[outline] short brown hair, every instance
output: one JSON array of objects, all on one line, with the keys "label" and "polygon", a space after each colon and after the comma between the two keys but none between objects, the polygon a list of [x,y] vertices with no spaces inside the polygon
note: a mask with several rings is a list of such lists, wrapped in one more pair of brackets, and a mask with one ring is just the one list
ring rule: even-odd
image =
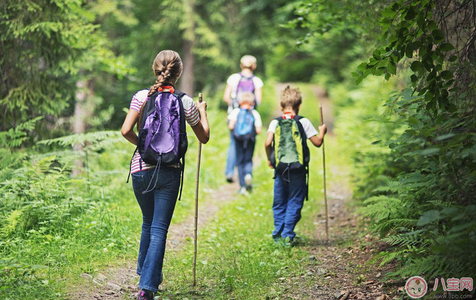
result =
[{"label": "short brown hair", "polygon": [[284,90],[281,95],[280,104],[282,108],[292,107],[293,110],[297,112],[302,102],[302,99],[300,91],[298,88],[292,88],[288,85]]}]

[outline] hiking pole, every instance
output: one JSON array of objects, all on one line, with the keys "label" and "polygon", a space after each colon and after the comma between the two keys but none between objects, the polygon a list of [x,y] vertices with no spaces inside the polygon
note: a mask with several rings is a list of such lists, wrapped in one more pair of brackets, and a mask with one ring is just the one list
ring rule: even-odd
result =
[{"label": "hiking pole", "polygon": [[[195,200],[195,209],[194,230],[194,246],[193,267],[193,285],[195,288],[196,284],[196,268],[197,250],[197,246],[198,224],[198,206],[199,184],[200,166],[201,160],[201,156],[202,144],[199,140],[198,156],[197,165],[196,181]],[[202,100],[202,93],[199,93],[199,101],[201,104]]]},{"label": "hiking pole", "polygon": [[[322,143],[323,163],[323,179],[324,191],[325,211],[326,220],[325,224],[326,228],[326,240],[329,240],[328,229],[328,206],[327,202],[326,183],[326,171],[325,158],[325,154],[324,139]],[[323,112],[322,103],[320,103],[320,107],[321,125],[325,124],[324,123],[323,116]]]}]

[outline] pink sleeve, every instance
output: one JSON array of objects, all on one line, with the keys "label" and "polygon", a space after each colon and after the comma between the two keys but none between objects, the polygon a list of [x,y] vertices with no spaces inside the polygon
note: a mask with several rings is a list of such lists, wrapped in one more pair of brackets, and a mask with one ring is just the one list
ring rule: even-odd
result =
[{"label": "pink sleeve", "polygon": [[192,102],[191,101],[191,105],[187,108],[184,107],[185,116],[186,120],[189,124],[192,127],[198,124],[200,120],[200,117],[198,109],[196,105]]},{"label": "pink sleeve", "polygon": [[140,113],[140,110],[144,102],[148,99],[147,96],[148,91],[146,90],[142,90],[138,92],[132,97],[132,99],[130,105],[130,109],[134,110],[139,113]]}]

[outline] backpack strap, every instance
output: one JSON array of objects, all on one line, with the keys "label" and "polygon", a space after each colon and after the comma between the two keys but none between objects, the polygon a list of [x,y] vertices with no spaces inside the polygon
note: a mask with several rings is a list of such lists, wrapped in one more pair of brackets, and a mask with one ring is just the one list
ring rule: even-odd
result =
[{"label": "backpack strap", "polygon": [[[235,109],[235,104],[239,104],[238,95],[240,86],[243,78],[247,78],[245,79],[250,80],[253,85],[253,93],[255,96],[255,85],[253,79],[255,76],[254,74],[249,77],[244,76],[241,72],[239,72],[240,80],[239,78],[238,84],[236,88],[236,95],[235,99],[232,99],[232,105]],[[253,107],[257,107],[257,104],[255,100],[255,106]],[[255,97],[256,99],[256,96]]]},{"label": "backpack strap", "polygon": [[[179,130],[181,134],[186,134],[186,133],[185,113],[183,104],[182,99],[186,94],[185,93],[175,89],[174,94],[178,97],[179,101],[180,113],[180,128]],[[178,200],[180,201],[181,199],[183,188],[184,177],[185,163],[185,154],[181,159],[181,180],[180,185],[179,196]]]},{"label": "backpack strap", "polygon": [[180,201],[181,199],[183,187],[184,179],[185,162],[185,155],[184,155],[181,160],[182,160],[181,167],[181,178],[180,187],[179,196],[178,200]]},{"label": "backpack strap", "polygon": [[306,191],[305,200],[308,201],[309,199],[309,158],[310,154],[309,149],[307,145],[307,137],[303,126],[300,120],[304,118],[305,117],[298,115],[294,115],[294,119],[296,122],[300,132],[302,139],[303,152],[304,158],[304,165],[306,173]]},{"label": "backpack strap", "polygon": [[131,158],[130,165],[130,169],[128,175],[128,177],[126,183],[128,183],[131,175],[132,163],[132,161],[135,155],[138,150],[138,146],[137,146],[133,153],[132,157]]},{"label": "backpack strap", "polygon": [[[152,94],[153,95],[148,96],[148,98],[142,105],[139,114],[139,118],[137,126],[137,130],[140,131],[140,130],[145,124],[146,118],[144,118],[144,114],[151,110],[154,106],[155,108],[155,98],[158,96],[159,92],[157,91]],[[150,100],[154,99],[153,100],[153,101]]]},{"label": "backpack strap", "polygon": [[253,74],[249,77],[244,76],[240,71],[239,76],[240,74],[240,80],[237,87],[237,92],[238,94],[239,87],[243,78],[245,78],[249,80],[251,80],[251,82],[253,85],[253,94],[255,94],[255,85],[253,79],[256,76]]}]

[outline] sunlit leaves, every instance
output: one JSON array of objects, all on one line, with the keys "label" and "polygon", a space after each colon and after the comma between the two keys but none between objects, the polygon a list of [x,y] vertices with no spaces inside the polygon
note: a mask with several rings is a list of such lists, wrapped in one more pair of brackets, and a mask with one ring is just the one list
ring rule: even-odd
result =
[{"label": "sunlit leaves", "polygon": [[[438,27],[435,21],[431,19],[431,11],[435,3],[426,1],[413,1],[411,6],[402,5],[402,1],[397,1],[382,12],[381,25],[388,29],[381,37],[386,46],[382,46],[374,50],[373,54],[365,66],[359,66],[358,71],[353,73],[357,84],[369,75],[383,76],[388,80],[392,75],[396,75],[396,63],[406,63],[405,59],[413,59],[409,65],[413,73],[409,78],[415,90],[424,94],[427,102],[427,109],[432,110],[439,108],[450,109],[449,98],[451,85],[447,82],[453,78],[453,73],[448,70],[449,66],[446,62],[456,62],[456,56],[447,57],[447,53],[455,49],[450,42],[444,42],[446,36]],[[384,52],[393,54],[391,62],[386,56],[380,54]]]}]

